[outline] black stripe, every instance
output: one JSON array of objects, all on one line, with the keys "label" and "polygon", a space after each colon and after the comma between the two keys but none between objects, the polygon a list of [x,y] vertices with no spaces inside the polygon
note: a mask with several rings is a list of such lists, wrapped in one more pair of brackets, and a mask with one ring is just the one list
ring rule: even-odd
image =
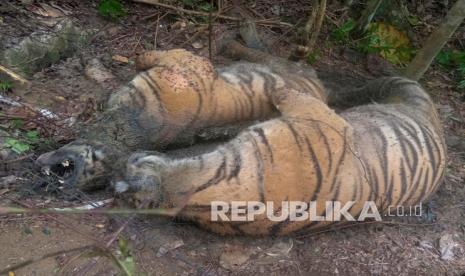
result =
[{"label": "black stripe", "polygon": [[432,166],[433,172],[432,186],[436,181],[437,181],[440,179],[437,177],[441,175],[439,173],[441,165],[443,162],[441,154],[441,149],[445,150],[444,149],[444,145],[443,147],[442,141],[439,145],[437,139],[434,139],[433,135],[429,129],[427,128],[426,127],[426,132],[436,148],[436,151],[438,155],[438,160],[436,160],[436,166]]},{"label": "black stripe", "polygon": [[385,185],[388,185],[389,177],[389,168],[388,168],[390,164],[389,163],[389,158],[388,153],[389,155],[388,147],[388,143],[387,139],[381,131],[378,133],[380,134],[383,141],[382,144],[383,144],[383,148],[382,152],[384,153],[383,156],[383,162],[384,166],[382,168],[384,176],[384,181]]},{"label": "black stripe", "polygon": [[330,189],[332,192],[336,184],[337,176],[339,173],[339,172],[341,165],[345,159],[347,148],[347,128],[344,128],[343,139],[342,153],[336,165],[336,170],[333,179]]},{"label": "black stripe", "polygon": [[266,147],[268,151],[270,158],[271,163],[275,162],[274,161],[273,156],[273,151],[265,134],[263,129],[258,127],[254,128],[251,130],[258,134],[259,138],[260,136],[261,141]]},{"label": "black stripe", "polygon": [[[420,170],[417,180],[414,185],[416,187],[418,187],[422,178],[423,178],[424,168],[424,166],[422,166],[421,165]],[[418,189],[411,189],[409,197],[406,200],[406,202],[410,202],[414,196],[415,196],[418,191]]]},{"label": "black stripe", "polygon": [[432,180],[430,177],[430,175],[428,167],[426,167],[425,170],[425,174],[423,183],[419,183],[422,184],[422,189],[419,195],[417,203],[427,198],[424,197],[429,189],[429,184],[433,185],[432,184]]},{"label": "black stripe", "polygon": [[244,83],[241,82],[239,83],[242,89],[239,91],[243,93],[247,99],[249,103],[249,107],[247,119],[255,118],[255,109],[254,100],[252,96],[247,92],[248,90]]},{"label": "black stripe", "polygon": [[217,168],[214,176],[206,182],[198,187],[195,191],[194,193],[196,193],[206,189],[212,186],[217,184],[223,180],[225,179],[226,169],[226,158],[224,153],[223,152],[222,161],[219,167]]},{"label": "black stripe", "polygon": [[162,108],[161,104],[162,104],[161,98],[159,92],[160,94],[161,89],[160,88],[156,82],[147,72],[144,72],[140,74],[141,77],[147,84],[151,89],[157,100],[159,104],[160,108]]},{"label": "black stripe", "polygon": [[185,125],[185,127],[190,127],[194,126],[199,117],[203,107],[203,101],[204,101],[203,97],[202,92],[204,92],[208,93],[210,91],[205,91],[208,87],[204,81],[202,77],[197,71],[190,68],[185,68],[188,72],[188,74],[184,75],[184,79],[189,80],[190,78],[190,74],[196,77],[201,83],[202,87],[200,87],[196,86],[193,82],[188,82],[190,87],[196,92],[197,92],[198,98],[198,102],[196,111],[192,118],[190,122]]},{"label": "black stripe", "polygon": [[316,127],[319,133],[319,136],[323,138],[323,141],[325,148],[326,149],[329,162],[328,166],[327,175],[328,176],[329,176],[332,170],[333,162],[333,158],[330,145],[329,144],[327,135],[323,132],[319,124],[316,124]]},{"label": "black stripe", "polygon": [[264,90],[266,95],[271,98],[271,93],[274,93],[276,90],[276,81],[275,77],[267,73],[260,71],[256,70],[253,70],[257,75],[261,76],[264,80]]},{"label": "black stripe", "polygon": [[302,147],[299,140],[299,135],[298,133],[291,122],[288,121],[288,119],[284,118],[279,119],[288,127],[291,132],[294,139],[299,149],[299,152],[302,153]]},{"label": "black stripe", "polygon": [[[238,175],[241,169],[242,164],[242,160],[240,151],[234,146],[235,145],[226,148],[232,152],[233,158],[233,167],[230,172],[227,178],[228,182],[229,181],[233,178],[237,178]],[[236,180],[239,181],[239,179]]]},{"label": "black stripe", "polygon": [[143,92],[142,94],[141,92],[138,88],[134,86],[132,82],[131,82],[126,85],[132,90],[134,90],[138,93],[131,93],[133,94],[135,98],[134,100],[136,105],[138,105],[142,110],[146,110],[147,108],[146,103],[147,105],[147,100]]},{"label": "black stripe", "polygon": [[[431,163],[432,168],[436,168],[438,167],[439,162],[435,159],[433,146],[430,140],[430,137],[434,142],[434,139],[427,134],[424,128],[425,127],[420,126],[420,131],[422,134],[424,138],[425,143],[425,147],[426,147],[429,159]],[[433,173],[434,175],[436,174],[434,169],[433,169]]]},{"label": "black stripe", "polygon": [[[316,185],[315,190],[311,199],[311,201],[314,201],[320,192],[323,180],[323,176],[318,158],[317,157],[314,150],[307,137],[305,137],[305,141],[307,146],[307,148],[310,154],[310,157],[314,167],[316,175]],[[314,183],[309,183],[312,184]]]},{"label": "black stripe", "polygon": [[292,223],[290,220],[290,214],[287,215],[289,215],[286,219],[275,224],[270,227],[269,232],[272,237],[274,237],[278,236],[282,229],[287,226],[291,223]]},{"label": "black stripe", "polygon": [[408,186],[412,186],[411,188],[412,190],[416,190],[418,188],[414,185],[413,181],[413,177],[410,183],[407,179],[405,165],[405,163],[403,159],[401,159],[400,166],[399,170],[400,170],[401,190],[399,196],[399,198],[396,205],[398,205],[406,193],[407,188]]},{"label": "black stripe", "polygon": [[256,170],[258,179],[257,183],[260,200],[260,202],[265,203],[265,190],[264,177],[264,173],[263,160],[262,160],[259,147],[253,135],[250,134],[252,145],[253,145],[255,149],[253,152],[257,163],[257,167]]}]

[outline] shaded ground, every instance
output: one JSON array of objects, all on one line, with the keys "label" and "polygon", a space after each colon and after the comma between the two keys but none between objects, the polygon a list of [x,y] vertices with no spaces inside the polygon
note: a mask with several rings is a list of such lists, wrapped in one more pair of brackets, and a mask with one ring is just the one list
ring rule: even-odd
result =
[{"label": "shaded ground", "polygon": [[[128,221],[120,240],[127,239],[139,273],[151,275],[236,275],[254,274],[265,275],[393,275],[462,275],[465,270],[465,149],[458,146],[465,136],[465,103],[460,101],[454,83],[446,72],[432,68],[422,82],[436,100],[450,144],[448,170],[443,184],[438,193],[433,196],[431,205],[437,218],[435,224],[426,224],[414,219],[395,219],[392,223],[360,225],[344,229],[336,229],[317,234],[272,238],[222,237],[208,233],[190,224],[161,218],[127,218],[94,214],[80,215],[16,215],[0,216],[0,262],[0,270],[32,258],[37,259],[51,253],[114,240],[115,234]],[[75,117],[82,121],[88,120],[97,109],[102,90],[84,76],[82,61],[89,57],[97,57],[123,81],[129,80],[136,73],[133,64],[113,60],[112,56],[119,55],[133,59],[138,53],[154,48],[155,40],[158,49],[185,48],[208,57],[208,34],[205,22],[198,18],[197,24],[193,24],[193,19],[168,13],[148,6],[127,3],[128,16],[119,23],[110,23],[97,15],[97,1],[59,1],[59,6],[68,13],[78,27],[94,31],[90,42],[76,54],[33,75],[30,86],[16,88],[8,95],[35,106],[47,107],[64,118]],[[0,186],[0,206],[54,207],[83,205],[89,199],[85,194],[66,195],[57,190],[52,193],[45,192],[44,188],[24,187],[31,184],[29,171],[32,155],[20,162],[3,163],[0,172],[1,176],[18,175],[26,180],[17,179],[8,185],[3,177]],[[68,275],[118,275],[118,268],[102,254],[89,254],[90,250],[59,254],[31,264],[17,271],[15,275],[49,275],[53,273]],[[327,29],[321,36],[320,57],[314,66],[318,69],[336,68],[368,76],[377,76],[386,69],[386,64],[373,57],[367,58],[352,51],[331,45]],[[21,12],[13,9],[0,13],[2,20],[0,35],[19,38],[28,35],[34,28],[35,21],[45,20],[32,9]],[[272,53],[286,55],[291,47],[292,29],[260,26],[260,30]],[[257,1],[254,8],[256,17],[269,15],[270,6],[286,6],[286,11],[294,9],[297,17],[305,12],[303,0],[273,5],[264,1]],[[231,22],[223,21],[214,25],[214,36],[235,25]],[[451,259],[443,260],[441,251],[455,244]],[[344,15],[330,9],[329,21]],[[116,241],[109,246],[113,253],[122,248]],[[91,198],[109,198],[111,194],[103,192]],[[219,65],[227,61],[215,55],[213,61]],[[63,135],[60,140],[72,139],[72,135]],[[432,29],[428,24],[423,32]]]}]

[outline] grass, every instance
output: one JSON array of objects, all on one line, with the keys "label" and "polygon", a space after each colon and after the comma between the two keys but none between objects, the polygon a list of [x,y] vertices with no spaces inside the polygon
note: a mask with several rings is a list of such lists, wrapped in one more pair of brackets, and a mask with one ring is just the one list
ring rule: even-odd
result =
[{"label": "grass", "polygon": [[11,91],[13,87],[13,83],[12,83],[9,81],[0,81],[0,92],[6,92]]},{"label": "grass", "polygon": [[458,79],[457,88],[461,91],[464,96],[465,94],[465,51],[451,50],[442,50],[436,57],[436,62],[442,67],[447,70],[453,70]]},{"label": "grass", "polygon": [[115,21],[117,21],[122,18],[126,16],[126,14],[127,14],[119,0],[101,0],[98,7],[98,11],[100,15],[108,19]]}]

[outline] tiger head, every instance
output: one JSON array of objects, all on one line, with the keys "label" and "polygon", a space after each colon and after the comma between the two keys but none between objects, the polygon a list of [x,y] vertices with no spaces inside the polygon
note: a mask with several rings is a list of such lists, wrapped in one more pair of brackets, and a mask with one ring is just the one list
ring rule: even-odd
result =
[{"label": "tiger head", "polygon": [[68,187],[75,187],[82,190],[88,190],[97,188],[103,186],[108,176],[109,170],[108,166],[109,162],[106,148],[102,145],[78,140],[68,144],[62,147],[57,150],[42,154],[36,161],[36,165],[41,168],[43,173],[57,177],[59,182]]},{"label": "tiger head", "polygon": [[146,152],[138,152],[131,155],[127,162],[126,172],[124,180],[117,180],[112,183],[114,189],[117,193],[126,195],[128,200],[133,202],[134,206],[151,206],[158,207],[159,204],[164,201],[162,187],[162,177],[163,173],[168,167],[168,161],[164,156],[159,153],[144,151]]}]

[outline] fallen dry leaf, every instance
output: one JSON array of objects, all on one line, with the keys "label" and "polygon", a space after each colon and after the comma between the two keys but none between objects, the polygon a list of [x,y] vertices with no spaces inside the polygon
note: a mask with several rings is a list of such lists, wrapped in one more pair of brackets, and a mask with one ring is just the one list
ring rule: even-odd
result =
[{"label": "fallen dry leaf", "polygon": [[112,56],[112,59],[119,62],[124,63],[128,63],[129,61],[129,59],[127,57],[119,55],[116,55]]}]

